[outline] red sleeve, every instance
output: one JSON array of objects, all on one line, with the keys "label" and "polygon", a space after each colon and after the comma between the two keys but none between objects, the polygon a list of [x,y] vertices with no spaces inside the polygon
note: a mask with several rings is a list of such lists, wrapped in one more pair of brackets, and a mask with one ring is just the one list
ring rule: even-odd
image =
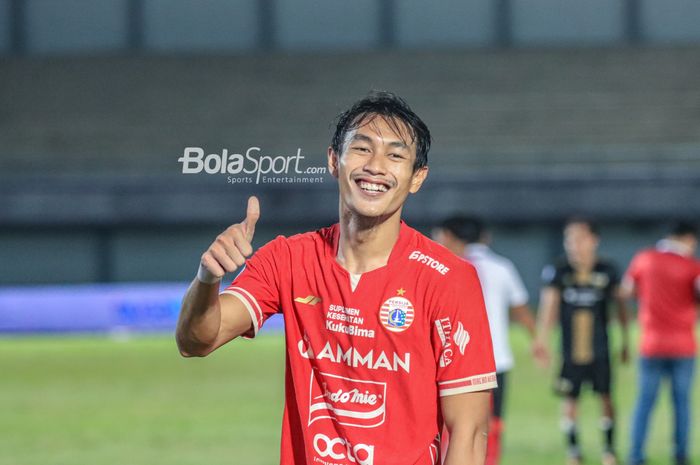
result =
[{"label": "red sleeve", "polygon": [[626,277],[636,282],[638,278],[639,272],[638,268],[640,268],[638,264],[640,260],[639,255],[635,255],[632,260],[626,272]]},{"label": "red sleeve", "polygon": [[475,268],[470,264],[464,262],[452,270],[453,274],[450,278],[445,289],[441,290],[434,305],[435,315],[432,332],[432,342],[437,368],[437,383],[440,396],[444,396],[490,389],[497,387],[494,358],[490,331],[480,283]]},{"label": "red sleeve", "polygon": [[286,239],[283,235],[278,237],[257,250],[252,257],[247,260],[243,269],[223,292],[237,297],[243,302],[251,317],[253,324],[252,331],[247,332],[243,337],[251,338],[256,336],[259,330],[270,316],[281,311],[280,296],[280,270],[284,269],[283,263],[288,254],[286,250]]}]

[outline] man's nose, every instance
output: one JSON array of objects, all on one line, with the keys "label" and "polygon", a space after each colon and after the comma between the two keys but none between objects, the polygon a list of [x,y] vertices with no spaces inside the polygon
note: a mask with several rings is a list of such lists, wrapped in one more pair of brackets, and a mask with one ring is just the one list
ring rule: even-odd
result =
[{"label": "man's nose", "polygon": [[368,159],[363,167],[364,171],[368,172],[372,174],[385,174],[386,170],[386,158],[383,153],[379,152],[374,152]]}]

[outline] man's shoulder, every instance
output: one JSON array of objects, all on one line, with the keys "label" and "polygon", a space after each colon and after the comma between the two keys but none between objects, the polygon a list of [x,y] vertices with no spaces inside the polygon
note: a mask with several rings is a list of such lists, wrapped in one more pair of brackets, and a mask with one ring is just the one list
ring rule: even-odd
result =
[{"label": "man's shoulder", "polygon": [[632,259],[631,264],[635,266],[639,269],[641,267],[646,267],[652,263],[660,261],[664,261],[668,256],[662,252],[655,247],[646,247],[635,254]]},{"label": "man's shoulder", "polygon": [[572,271],[573,269],[571,265],[566,257],[558,257],[553,260],[546,265],[545,266],[558,273],[564,273],[568,271]]},{"label": "man's shoulder", "polygon": [[490,248],[489,248],[484,252],[484,257],[486,257],[486,263],[491,266],[500,270],[508,272],[515,270],[515,266],[513,262],[508,258],[506,256],[502,255]]},{"label": "man's shoulder", "polygon": [[283,235],[279,235],[264,245],[269,248],[274,252],[285,250],[290,253],[301,252],[308,252],[312,250],[321,251],[323,246],[332,243],[333,239],[334,229],[338,225],[333,225],[315,230],[294,234],[287,236]]},{"label": "man's shoulder", "polygon": [[333,240],[334,235],[337,231],[338,223],[314,230],[307,231],[286,236],[279,235],[276,239],[285,241],[288,245],[293,246],[329,242]]},{"label": "man's shoulder", "polygon": [[418,266],[426,266],[436,271],[439,275],[446,276],[469,273],[475,267],[467,260],[458,256],[445,247],[429,238],[414,229],[414,236],[410,246],[406,250],[406,256],[404,257],[409,263]]},{"label": "man's shoulder", "polygon": [[545,287],[550,286],[559,287],[561,284],[562,276],[572,271],[572,269],[568,261],[565,257],[560,257],[546,264],[543,268],[541,274],[541,279]]}]

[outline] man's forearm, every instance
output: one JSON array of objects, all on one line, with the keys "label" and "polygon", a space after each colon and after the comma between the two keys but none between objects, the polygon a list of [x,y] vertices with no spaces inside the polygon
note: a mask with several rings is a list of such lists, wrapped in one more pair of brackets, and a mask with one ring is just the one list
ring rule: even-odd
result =
[{"label": "man's forearm", "polygon": [[[178,347],[182,356],[204,356],[214,350],[222,325],[222,314],[219,296],[219,285],[225,273],[232,273],[244,265],[246,258],[252,255],[253,251],[251,243],[254,233],[256,223],[260,215],[259,201],[254,195],[248,199],[248,203],[245,220],[229,227],[225,231],[219,234],[202,256],[197,276],[191,284],[183,300],[176,333]],[[224,321],[224,326],[230,325],[237,326],[235,321]],[[235,331],[229,337],[235,337]],[[227,333],[226,327],[222,333]],[[245,316],[245,323],[249,322]]]},{"label": "man's forearm", "polygon": [[486,421],[482,424],[475,425],[468,427],[463,427],[463,430],[453,430],[450,434],[448,447],[445,460],[443,465],[483,465],[486,457],[486,452],[488,428]]},{"label": "man's forearm", "polygon": [[536,341],[546,346],[549,344],[551,327],[553,326],[552,309],[546,306],[541,305],[538,311],[536,326],[536,333],[535,337]]},{"label": "man's forearm", "polygon": [[537,332],[536,339],[540,344],[548,345],[550,332],[558,317],[559,309],[559,305],[558,301],[559,297],[559,293],[551,288],[545,288],[541,293],[536,325],[537,327]]},{"label": "man's forearm", "polygon": [[618,313],[618,320],[621,328],[623,344],[626,348],[629,340],[628,335],[629,320],[630,312],[627,304],[627,300],[623,294],[621,290],[618,290],[616,297],[616,301]]},{"label": "man's forearm", "polygon": [[512,307],[512,311],[514,319],[527,330],[532,339],[535,339],[536,335],[536,324],[535,319],[527,305]]},{"label": "man's forearm", "polygon": [[199,356],[206,355],[217,338],[221,322],[221,315],[218,297],[219,291],[219,281],[211,284],[204,283],[195,277],[184,297],[178,322],[176,336],[178,347],[183,356]]},{"label": "man's forearm", "polygon": [[485,461],[491,397],[491,391],[482,391],[441,397],[441,406],[446,428],[449,434],[448,443],[444,465],[483,465]]}]

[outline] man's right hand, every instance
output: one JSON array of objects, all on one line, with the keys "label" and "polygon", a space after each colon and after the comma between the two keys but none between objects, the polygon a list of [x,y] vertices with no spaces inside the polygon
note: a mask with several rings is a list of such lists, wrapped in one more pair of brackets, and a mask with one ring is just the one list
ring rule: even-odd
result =
[{"label": "man's right hand", "polygon": [[260,210],[259,201],[255,196],[251,196],[248,200],[246,216],[242,222],[230,226],[218,236],[201,257],[200,268],[197,276],[200,281],[210,284],[220,281],[225,273],[233,272],[244,265],[246,258],[252,255],[253,251],[251,243],[253,238],[256,224],[260,216]]},{"label": "man's right hand", "polygon": [[545,369],[549,367],[551,357],[548,349],[546,345],[541,341],[536,339],[532,345],[531,351],[533,356],[536,363],[541,369]]}]

